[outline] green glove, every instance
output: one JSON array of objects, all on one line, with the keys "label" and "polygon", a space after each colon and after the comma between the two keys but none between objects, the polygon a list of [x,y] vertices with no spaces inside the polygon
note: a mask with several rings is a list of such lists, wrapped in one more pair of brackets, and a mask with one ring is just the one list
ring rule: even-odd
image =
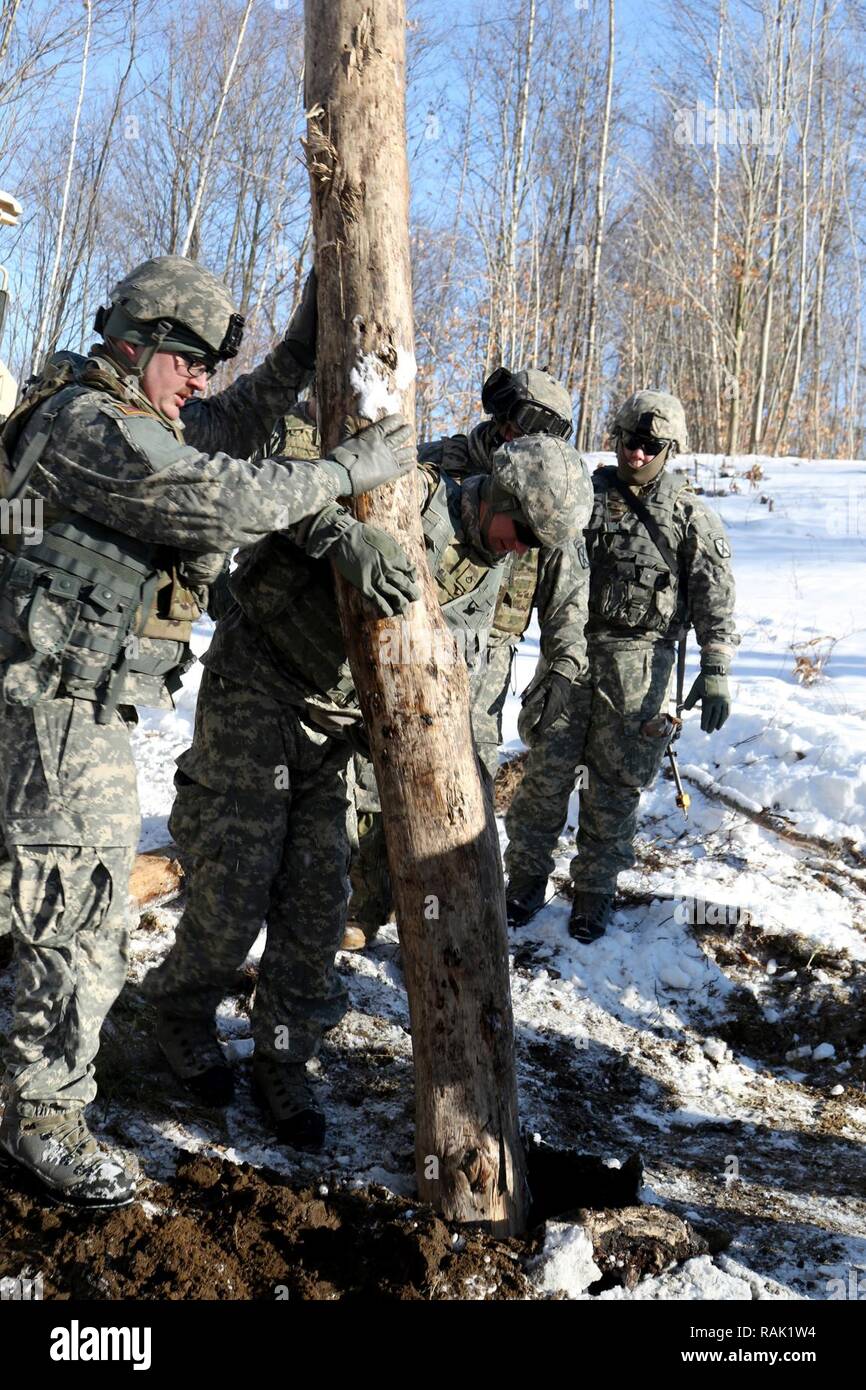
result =
[{"label": "green glove", "polygon": [[421,591],[416,581],[415,569],[396,540],[382,530],[355,520],[325,552],[342,576],[355,586],[377,609],[383,616],[390,617],[404,612],[410,603],[421,598]]},{"label": "green glove", "polygon": [[344,440],[318,466],[331,469],[338,478],[342,496],[358,495],[402,476],[416,466],[417,456],[412,440],[411,429],[400,415],[390,415]]},{"label": "green glove", "polygon": [[701,655],[701,671],[692,686],[683,705],[683,709],[692,709],[699,699],[701,703],[701,730],[710,734],[721,728],[729,716],[731,705],[730,689],[727,677],[730,662],[722,653],[708,652]]}]

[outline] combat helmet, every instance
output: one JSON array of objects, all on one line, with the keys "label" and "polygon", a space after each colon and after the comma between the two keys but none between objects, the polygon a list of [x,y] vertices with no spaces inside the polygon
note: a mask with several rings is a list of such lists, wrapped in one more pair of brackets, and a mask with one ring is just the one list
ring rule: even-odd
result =
[{"label": "combat helmet", "polygon": [[162,350],[184,351],[202,358],[214,367],[220,362],[236,356],[243,336],[244,317],[235,312],[230,294],[224,283],[208,270],[186,257],[167,255],[146,260],[117,283],[112,292],[110,306],[97,311],[95,328],[103,337],[119,339],[150,348],[136,364],[136,371],[143,371],[154,351]]},{"label": "combat helmet", "polygon": [[653,390],[642,390],[629,397],[618,409],[611,425],[611,432],[619,438],[625,435],[635,435],[670,442],[669,457],[688,449],[688,437],[684,410],[681,401],[673,395]]},{"label": "combat helmet", "polygon": [[513,372],[500,366],[485,381],[482,390],[482,406],[499,423],[509,422],[515,425],[525,434],[546,433],[566,440],[572,431],[572,400],[566,388],[546,371],[536,368],[528,368]]},{"label": "combat helmet", "polygon": [[561,547],[580,533],[588,524],[593,504],[593,489],[586,466],[578,453],[562,439],[538,433],[525,435],[503,445],[495,452],[485,495],[493,511],[510,515],[530,532],[534,543],[552,547]]}]

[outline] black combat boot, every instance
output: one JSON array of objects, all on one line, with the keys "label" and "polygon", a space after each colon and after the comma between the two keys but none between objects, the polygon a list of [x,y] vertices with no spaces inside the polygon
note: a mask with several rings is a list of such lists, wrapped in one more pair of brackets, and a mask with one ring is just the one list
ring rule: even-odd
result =
[{"label": "black combat boot", "polygon": [[234,1079],[211,1024],[195,1019],[159,1016],[156,1035],[158,1045],[173,1071],[204,1106],[219,1108],[227,1107],[234,1100]]},{"label": "black combat boot", "polygon": [[614,894],[601,891],[590,891],[577,889],[574,895],[568,928],[570,935],[582,944],[590,944],[604,935],[609,920],[614,899]]},{"label": "black combat boot", "polygon": [[277,1139],[293,1148],[316,1153],[322,1148],[326,1127],[325,1117],[314,1096],[303,1063],[278,1063],[268,1057],[253,1061],[253,1095],[260,1105],[269,1111]]},{"label": "black combat boot", "polygon": [[533,878],[510,877],[506,892],[506,900],[508,927],[519,927],[525,925],[544,905],[547,886],[547,877],[538,876]]}]

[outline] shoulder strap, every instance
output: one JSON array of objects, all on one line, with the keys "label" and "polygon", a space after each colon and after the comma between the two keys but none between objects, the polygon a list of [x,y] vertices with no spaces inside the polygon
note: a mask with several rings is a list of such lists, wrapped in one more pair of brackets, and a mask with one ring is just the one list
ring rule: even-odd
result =
[{"label": "shoulder strap", "polygon": [[678,575],[679,569],[678,559],[665,538],[658,524],[645,505],[631,490],[615,472],[611,480],[612,484],[632,511],[641,521],[665,563],[673,575]]},{"label": "shoulder strap", "polygon": [[15,500],[26,488],[30,475],[43,452],[51,435],[58,413],[74,396],[87,393],[88,388],[77,383],[64,387],[49,399],[50,403],[43,412],[43,418],[40,426],[26,445],[10,479],[6,494],[7,501]]}]

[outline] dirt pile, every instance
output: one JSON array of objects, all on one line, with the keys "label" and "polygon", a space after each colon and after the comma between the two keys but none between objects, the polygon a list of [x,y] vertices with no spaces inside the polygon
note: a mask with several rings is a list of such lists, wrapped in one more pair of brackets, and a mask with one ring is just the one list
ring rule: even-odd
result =
[{"label": "dirt pile", "polygon": [[432,1209],[397,1198],[383,1188],[349,1190],[324,1180],[303,1189],[275,1173],[200,1155],[184,1158],[170,1183],[148,1185],[144,1200],[116,1212],[79,1213],[49,1204],[31,1189],[26,1176],[0,1193],[0,1273],[11,1276],[41,1274],[45,1298],[162,1300],[523,1299],[538,1296],[527,1272],[543,1246],[545,1217],[567,1215],[585,1225],[597,1248],[603,1288],[623,1282],[630,1288],[642,1276],[706,1250],[708,1245],[674,1214],[634,1205],[643,1177],[638,1156],[613,1170],[591,1157],[545,1149],[529,1151],[530,1181],[535,1184],[534,1227],[526,1239],[496,1240],[479,1231],[445,1222]]},{"label": "dirt pile", "polygon": [[182,1160],[171,1184],[150,1184],[146,1201],[114,1212],[78,1214],[28,1196],[22,1186],[0,1191],[0,1272],[15,1276],[26,1268],[43,1276],[45,1298],[112,1299],[299,1299],[376,1298],[397,1299],[526,1297],[531,1288],[520,1266],[521,1245],[456,1231],[426,1208],[416,1208],[377,1189],[355,1192],[320,1187],[300,1189],[273,1173],[197,1156]]}]

